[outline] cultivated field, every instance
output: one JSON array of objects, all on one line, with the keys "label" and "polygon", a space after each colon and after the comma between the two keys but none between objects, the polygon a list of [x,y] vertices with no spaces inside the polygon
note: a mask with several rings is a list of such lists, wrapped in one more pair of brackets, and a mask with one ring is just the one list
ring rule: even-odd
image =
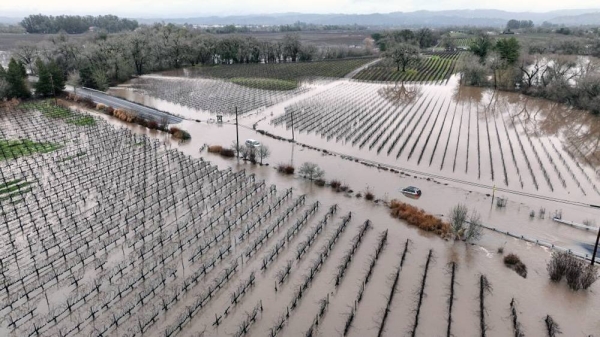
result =
[{"label": "cultivated field", "polygon": [[[128,87],[152,97],[181,105],[192,109],[212,113],[233,114],[236,107],[241,114],[273,105],[291,99],[307,92],[311,89],[331,82],[374,60],[373,58],[355,59],[302,63],[258,64],[236,65],[188,68],[174,71],[163,72],[161,76],[149,75],[132,80]],[[127,92],[116,91],[115,94],[131,99]]]},{"label": "cultivated field", "polygon": [[353,59],[349,59],[326,61],[295,63],[253,64],[246,64],[207,66],[202,66],[172,71],[163,72],[164,75],[169,76],[199,78],[215,78],[226,79],[245,86],[262,88],[257,80],[257,85],[253,85],[252,80],[263,79],[279,80],[283,84],[280,88],[275,83],[272,87],[266,89],[281,90],[290,90],[289,85],[285,85],[286,81],[292,84],[299,85],[299,81],[311,78],[339,78],[343,77],[355,69],[374,60],[374,58],[357,58]]},{"label": "cultivated field", "polygon": [[102,120],[41,105],[31,105],[0,114],[0,139],[21,143],[2,147],[4,156],[0,161],[3,182],[0,219],[0,235],[3,241],[0,297],[1,333],[10,336],[106,336],[111,335],[148,336],[289,336],[397,336],[399,331],[415,336],[487,335],[504,336],[523,332],[544,336],[549,322],[555,321],[566,335],[592,334],[599,303],[569,292],[564,284],[549,284],[544,269],[544,250],[509,243],[531,265],[527,280],[501,265],[500,259],[461,244],[423,236],[390,217],[385,208],[374,205],[364,212],[364,201],[310,197],[293,189],[268,184],[243,171],[221,170],[201,159],[189,157],[153,137],[136,134],[126,127],[116,128]]},{"label": "cultivated field", "polygon": [[[600,149],[596,140],[598,136],[597,119],[588,113],[571,109],[563,105],[516,94],[459,86],[449,66],[434,74],[430,73],[429,78],[449,78],[435,81],[423,81],[423,77],[408,77],[419,82],[388,84],[354,80],[326,78],[305,82],[295,90],[269,90],[249,88],[221,80],[162,76],[145,76],[131,82],[131,86],[152,97],[185,106],[185,115],[194,120],[195,111],[214,113],[233,113],[236,105],[240,113],[252,113],[242,122],[249,127],[254,126],[282,137],[291,138],[292,114],[295,130],[301,132],[298,141],[328,150],[392,166],[490,189],[494,186],[513,191],[565,199],[582,204],[599,202],[600,194],[596,171],[600,166]],[[357,73],[357,79],[379,67],[371,65]],[[295,71],[289,71],[289,78],[301,75]],[[258,69],[266,65],[255,65],[248,68]],[[285,65],[280,69],[292,69],[292,65]],[[271,123],[259,123],[267,118]],[[287,75],[273,73],[273,77]],[[234,72],[226,76],[238,76]]]},{"label": "cultivated field", "polygon": [[233,114],[237,106],[239,113],[243,113],[263,107],[270,106],[298,95],[307,91],[309,87],[303,86],[290,90],[269,90],[253,88],[219,80],[192,78],[153,76],[143,76],[130,82],[130,86],[137,90],[142,90],[145,94],[201,111],[207,111],[212,113]]},{"label": "cultivated field", "polygon": [[388,60],[383,60],[364,69],[354,76],[354,79],[370,81],[402,81],[433,82],[442,83],[449,79],[454,73],[456,62],[460,56],[460,52],[437,52],[433,53],[424,54],[421,60],[409,64],[405,72],[397,71],[396,66]]},{"label": "cultivated field", "polygon": [[300,141],[331,150],[392,165],[474,182],[547,195],[568,196],[573,200],[597,200],[600,195],[595,170],[600,164],[597,144],[592,140],[597,136],[595,119],[588,113],[571,109],[559,104],[508,93],[496,93],[475,88],[463,88],[454,84],[441,87],[433,85],[392,85],[346,82],[285,107],[285,113],[272,119],[273,127],[268,131],[290,135],[276,126],[284,126],[289,130],[293,122],[296,131],[306,132],[307,136],[300,136]]},{"label": "cultivated field", "polygon": [[[371,31],[305,31],[303,32],[296,32],[299,36],[302,43],[311,44],[322,47],[333,46],[364,46],[364,40],[371,37]],[[247,33],[235,34],[242,36],[251,36],[260,40],[273,41],[283,40],[287,32],[253,32],[251,33]]]}]

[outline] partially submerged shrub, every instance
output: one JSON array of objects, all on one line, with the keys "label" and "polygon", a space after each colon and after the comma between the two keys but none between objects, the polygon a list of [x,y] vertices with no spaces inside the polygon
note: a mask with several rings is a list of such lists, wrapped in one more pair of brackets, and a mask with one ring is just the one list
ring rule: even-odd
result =
[{"label": "partially submerged shrub", "polygon": [[521,262],[520,258],[516,255],[511,253],[512,254],[509,254],[504,257],[504,261],[505,265],[509,266],[513,266]]},{"label": "partially submerged shrub", "polygon": [[95,104],[93,100],[89,97],[83,97],[82,99],[81,97],[79,101],[87,107],[90,108],[95,108]]},{"label": "partially submerged shrub", "polygon": [[423,210],[408,204],[393,199],[390,204],[391,214],[394,217],[404,220],[409,224],[418,227],[423,230],[434,232],[439,235],[444,237],[451,233],[449,224],[444,222],[440,219],[432,215],[427,213]]},{"label": "partially submerged shrub", "polygon": [[115,109],[112,115],[119,119],[130,123],[134,121],[136,118],[136,114],[122,109]]},{"label": "partially submerged shrub", "polygon": [[504,264],[509,268],[513,269],[518,274],[523,277],[526,278],[527,274],[527,268],[526,266],[520,259],[517,255],[511,253],[511,254],[506,255],[504,258]]},{"label": "partially submerged shrub", "polygon": [[219,145],[212,145],[208,147],[207,151],[210,153],[221,153],[223,147]]},{"label": "partially submerged shrub", "polygon": [[[184,130],[178,130],[178,131],[173,133],[172,135],[174,138],[183,140],[187,140],[191,139],[191,135],[186,131]],[[148,126],[149,128],[149,125]]]},{"label": "partially submerged shrub", "polygon": [[230,158],[231,157],[235,157],[235,151],[232,149],[226,148],[222,148],[220,151],[221,156]]},{"label": "partially submerged shrub", "polygon": [[295,170],[294,166],[293,166],[289,164],[279,164],[277,168],[278,172],[289,175],[294,174]]},{"label": "partially submerged shrub", "polygon": [[556,282],[561,281],[563,277],[565,277],[568,285],[572,290],[587,289],[598,279],[599,275],[597,266],[592,266],[568,252],[554,252],[550,261],[547,266],[547,270],[549,274],[551,281]]},{"label": "partially submerged shrub", "polygon": [[337,180],[333,180],[330,182],[330,186],[334,189],[338,189],[341,185],[341,182]]},{"label": "partially submerged shrub", "polygon": [[324,179],[317,179],[316,181],[315,179],[315,184],[318,186],[325,186],[325,182],[326,183]]}]

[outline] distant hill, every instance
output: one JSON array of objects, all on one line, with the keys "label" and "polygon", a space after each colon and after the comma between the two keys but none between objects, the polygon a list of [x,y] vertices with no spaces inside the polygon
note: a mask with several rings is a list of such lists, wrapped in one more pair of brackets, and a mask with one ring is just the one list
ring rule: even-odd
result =
[{"label": "distant hill", "polygon": [[568,26],[591,25],[600,25],[600,12],[596,12],[594,13],[587,13],[578,15],[566,16],[557,17],[549,20],[548,21],[555,24],[559,24]]},{"label": "distant hill", "polygon": [[[507,21],[512,19],[523,20],[532,20],[537,26],[546,21],[558,24],[573,25],[600,25],[600,8],[598,9],[586,9],[560,10],[540,13],[536,12],[513,12],[489,9],[471,10],[423,11],[362,14],[320,14],[286,13],[244,15],[228,16],[204,16],[200,15],[181,18],[135,18],[141,24],[149,24],[161,22],[180,24],[217,25],[263,25],[272,26],[293,24],[299,21],[310,24],[325,25],[361,25],[373,27],[434,27],[455,26],[504,27]],[[14,17],[0,16],[0,23],[7,24],[14,24],[20,22],[22,18],[15,15]]]},{"label": "distant hill", "polygon": [[[480,26],[503,27],[509,19],[526,20],[531,20],[540,25],[544,20],[553,22],[561,20],[565,22],[571,20],[578,25],[577,18],[583,17],[592,21],[599,10],[595,9],[577,10],[561,10],[542,13],[530,12],[512,12],[497,10],[461,10],[439,11],[426,11],[362,14],[313,14],[291,13],[252,15],[195,17],[181,18],[138,18],[139,23],[146,23],[163,22],[181,24],[185,23],[203,25],[225,25],[229,24],[242,25],[266,25],[270,26],[292,24],[299,21],[310,24],[327,25],[351,25],[409,27],[416,27],[427,26],[431,27],[454,26]],[[596,19],[595,23],[600,24],[600,20]]]},{"label": "distant hill", "polygon": [[14,24],[19,23],[22,19],[23,18],[13,17],[8,17],[0,16],[0,24]]}]

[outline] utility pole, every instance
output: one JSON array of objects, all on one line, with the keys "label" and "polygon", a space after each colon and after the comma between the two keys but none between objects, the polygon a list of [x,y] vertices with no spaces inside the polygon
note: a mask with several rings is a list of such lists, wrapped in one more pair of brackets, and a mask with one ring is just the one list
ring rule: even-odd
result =
[{"label": "utility pole", "polygon": [[292,109],[291,111],[291,120],[292,136],[292,141],[295,142],[294,127],[294,113]]},{"label": "utility pole", "polygon": [[239,139],[238,120],[238,110],[236,105],[235,109],[236,125],[236,156],[239,161],[239,152],[240,148],[239,143]]},{"label": "utility pole", "polygon": [[55,105],[57,105],[57,100],[56,96],[54,83],[53,81],[53,77],[51,73],[49,73],[53,92],[54,99],[55,101]]},{"label": "utility pole", "polygon": [[600,230],[599,228],[598,234],[594,248],[591,264],[593,266],[595,262],[596,253],[597,253],[598,246],[600,239]]}]

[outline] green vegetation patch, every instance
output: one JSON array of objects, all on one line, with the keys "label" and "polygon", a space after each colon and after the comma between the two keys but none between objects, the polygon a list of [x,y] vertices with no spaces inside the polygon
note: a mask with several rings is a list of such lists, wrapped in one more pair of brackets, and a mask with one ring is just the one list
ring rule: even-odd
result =
[{"label": "green vegetation patch", "polygon": [[48,101],[34,102],[30,102],[22,104],[21,105],[22,108],[30,110],[37,110],[41,112],[48,117],[58,119],[63,119],[66,123],[75,125],[80,126],[91,126],[97,124],[93,117],[78,113],[71,110],[65,107],[54,105],[52,101]]},{"label": "green vegetation patch", "polygon": [[86,155],[86,152],[78,152],[77,154],[66,157],[61,160],[63,162],[65,162],[76,158],[79,157]]},{"label": "green vegetation patch", "polygon": [[291,80],[284,80],[268,78],[234,78],[229,81],[236,84],[252,88],[268,90],[295,90],[298,86],[298,82]]},{"label": "green vegetation patch", "polygon": [[14,203],[22,201],[22,197],[15,200],[15,196],[30,192],[32,188],[28,188],[26,187],[32,183],[25,181],[21,179],[17,179],[0,184],[0,201],[10,200]]},{"label": "green vegetation patch", "polygon": [[449,79],[451,75],[455,73],[456,64],[462,54],[461,52],[438,52],[423,55],[420,60],[409,63],[405,72],[397,71],[397,66],[386,59],[364,69],[354,76],[354,79],[369,81],[440,81]]},{"label": "green vegetation patch", "polygon": [[21,178],[8,183],[4,184],[4,187],[0,187],[0,195],[6,195],[14,192],[17,191],[22,188],[27,186],[31,183],[26,181],[21,182]]},{"label": "green vegetation patch", "polygon": [[0,139],[0,161],[3,160],[15,159],[19,157],[33,154],[38,153],[45,153],[53,151],[61,147],[59,145],[51,143],[37,143],[27,139],[21,140],[12,140]]},{"label": "green vegetation patch", "polygon": [[[295,82],[303,78],[310,77],[326,77],[341,78],[355,69],[369,62],[373,61],[373,58],[358,58],[354,59],[348,59],[308,62],[260,64],[239,64],[222,66],[218,65],[214,66],[202,66],[194,68],[192,76],[229,79],[275,79]],[[260,85],[273,85],[275,82],[268,83]],[[285,84],[290,87],[290,82]],[[288,89],[278,89],[281,90],[290,90]]]}]

